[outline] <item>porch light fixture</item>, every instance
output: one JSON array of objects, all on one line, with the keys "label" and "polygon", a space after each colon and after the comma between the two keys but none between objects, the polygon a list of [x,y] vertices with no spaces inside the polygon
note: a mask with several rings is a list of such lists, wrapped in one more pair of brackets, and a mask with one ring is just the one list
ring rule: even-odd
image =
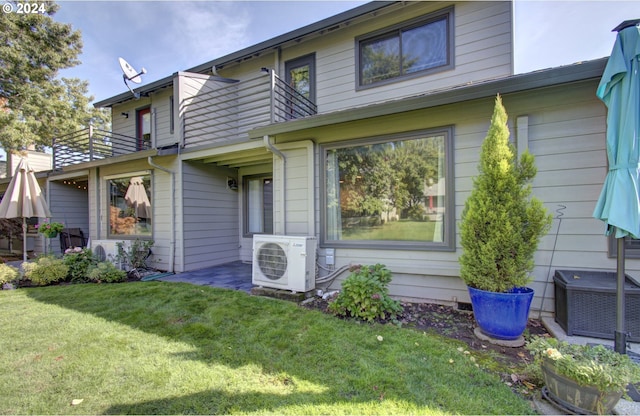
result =
[{"label": "porch light fixture", "polygon": [[122,112],[121,114],[123,117],[128,119],[129,117],[129,113],[127,112]]},{"label": "porch light fixture", "polygon": [[237,191],[238,189],[238,184],[236,179],[232,178],[227,178],[227,188],[233,191]]}]

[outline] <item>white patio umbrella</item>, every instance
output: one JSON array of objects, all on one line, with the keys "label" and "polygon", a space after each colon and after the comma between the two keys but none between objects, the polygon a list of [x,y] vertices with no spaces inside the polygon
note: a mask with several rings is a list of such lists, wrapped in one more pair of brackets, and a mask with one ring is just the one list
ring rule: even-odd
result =
[{"label": "white patio umbrella", "polygon": [[130,180],[130,184],[125,195],[125,201],[135,212],[135,216],[139,218],[151,218],[151,204],[147,195],[143,180],[141,177],[132,177]]},{"label": "white patio umbrella", "polygon": [[31,217],[50,218],[51,214],[36,178],[34,172],[29,166],[27,160],[23,158],[18,165],[0,204],[0,218],[23,218],[23,261],[27,262],[27,243],[26,232],[27,230],[26,219]]}]

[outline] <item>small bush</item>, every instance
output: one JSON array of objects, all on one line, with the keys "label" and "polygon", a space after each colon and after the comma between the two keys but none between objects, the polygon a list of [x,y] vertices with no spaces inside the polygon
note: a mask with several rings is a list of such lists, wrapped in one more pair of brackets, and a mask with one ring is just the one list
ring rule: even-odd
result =
[{"label": "small bush", "polygon": [[353,317],[371,322],[378,318],[384,319],[388,317],[394,319],[402,309],[401,303],[389,297],[387,285],[391,282],[392,274],[384,265],[378,264],[373,266],[360,266],[351,272],[353,273],[342,283],[342,290],[336,298],[329,305],[329,311],[336,315]]},{"label": "small bush", "polygon": [[154,244],[154,240],[144,240],[136,239],[131,242],[129,249],[122,243],[117,243],[118,253],[116,258],[133,269],[141,268],[142,269],[147,267],[146,262],[147,258],[151,255],[151,248]]},{"label": "small bush", "polygon": [[426,212],[423,206],[421,205],[416,204],[409,208],[407,211],[408,218],[413,221],[421,221],[419,222],[425,221],[426,217]]},{"label": "small bush", "polygon": [[90,280],[88,274],[90,269],[97,264],[97,260],[94,257],[90,249],[75,248],[66,249],[63,259],[64,264],[69,268],[67,279],[72,282],[78,283],[79,282],[87,282]]},{"label": "small bush", "polygon": [[4,264],[0,264],[0,285],[11,282],[17,280],[19,273],[18,269],[10,265]]},{"label": "small bush", "polygon": [[125,281],[127,277],[127,273],[125,271],[118,269],[115,265],[110,262],[99,262],[95,267],[91,268],[88,274],[89,281],[97,282],[112,283],[121,282]]},{"label": "small bush", "polygon": [[65,265],[62,259],[57,259],[52,256],[44,256],[39,258],[34,262],[23,263],[23,266],[25,278],[29,279],[34,285],[46,285],[64,280],[69,271],[69,267]]}]

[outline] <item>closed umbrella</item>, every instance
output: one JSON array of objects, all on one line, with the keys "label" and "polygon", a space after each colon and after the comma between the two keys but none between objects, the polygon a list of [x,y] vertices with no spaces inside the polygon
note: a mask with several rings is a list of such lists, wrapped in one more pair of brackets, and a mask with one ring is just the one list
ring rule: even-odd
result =
[{"label": "closed umbrella", "polygon": [[27,257],[26,218],[35,217],[51,217],[51,214],[36,178],[34,172],[29,166],[27,160],[23,158],[18,165],[0,204],[0,218],[23,218],[23,261],[27,262]]},{"label": "closed umbrella", "polygon": [[616,323],[615,340],[615,350],[621,353],[626,353],[624,278],[624,237],[640,238],[640,185],[639,180],[640,144],[640,63],[640,19],[624,22],[613,30],[619,32],[596,93],[607,107],[607,129],[606,138],[609,169],[602,191],[596,205],[593,216],[605,222],[607,235],[613,234],[618,239]]},{"label": "closed umbrella", "polygon": [[141,177],[132,177],[130,180],[130,184],[125,195],[125,201],[130,207],[134,209],[135,216],[139,218],[151,218],[151,204],[147,195],[143,180]]}]

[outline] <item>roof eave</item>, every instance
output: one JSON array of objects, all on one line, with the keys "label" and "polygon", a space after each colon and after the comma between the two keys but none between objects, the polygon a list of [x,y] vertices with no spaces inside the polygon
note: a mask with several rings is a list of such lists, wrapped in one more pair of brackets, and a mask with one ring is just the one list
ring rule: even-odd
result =
[{"label": "roof eave", "polygon": [[526,73],[478,83],[464,85],[392,101],[312,116],[302,119],[272,124],[255,128],[248,133],[251,138],[258,138],[335,124],[417,110],[495,96],[497,93],[502,95],[549,87],[600,78],[604,70],[608,57],[600,59]]},{"label": "roof eave", "polygon": [[[363,5],[292,31],[286,33],[265,41],[188,69],[184,72],[202,73],[211,71],[212,67],[217,66],[219,67],[275,48],[288,42],[303,38],[312,34],[326,30],[340,24],[369,13],[373,13],[381,9],[400,2],[394,1],[373,1]],[[173,82],[174,74],[144,86],[134,89],[134,92],[143,95],[148,94],[169,85]],[[133,94],[128,91],[95,103],[94,107],[98,108],[103,107],[108,107],[134,98]]]}]

